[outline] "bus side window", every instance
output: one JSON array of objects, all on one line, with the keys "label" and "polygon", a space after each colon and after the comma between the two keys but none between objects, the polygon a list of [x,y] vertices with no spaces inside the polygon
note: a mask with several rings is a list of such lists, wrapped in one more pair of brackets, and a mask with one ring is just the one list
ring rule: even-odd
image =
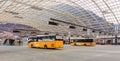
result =
[{"label": "bus side window", "polygon": [[41,36],[41,39],[39,36],[37,39],[38,41],[42,41],[43,40]]},{"label": "bus side window", "polygon": [[53,36],[48,37],[51,39],[49,40],[55,40],[55,37]]}]

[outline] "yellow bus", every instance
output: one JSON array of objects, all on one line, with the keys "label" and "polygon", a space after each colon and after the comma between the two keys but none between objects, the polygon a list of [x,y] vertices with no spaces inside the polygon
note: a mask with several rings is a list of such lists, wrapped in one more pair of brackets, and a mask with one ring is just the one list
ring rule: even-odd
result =
[{"label": "yellow bus", "polygon": [[28,40],[28,46],[30,47],[43,48],[47,49],[48,48],[63,48],[63,41],[62,36],[58,36],[50,35],[37,35],[39,36],[30,37],[28,38],[29,42]]},{"label": "yellow bus", "polygon": [[70,44],[73,46],[95,46],[96,44],[94,40],[92,39],[72,39]]}]

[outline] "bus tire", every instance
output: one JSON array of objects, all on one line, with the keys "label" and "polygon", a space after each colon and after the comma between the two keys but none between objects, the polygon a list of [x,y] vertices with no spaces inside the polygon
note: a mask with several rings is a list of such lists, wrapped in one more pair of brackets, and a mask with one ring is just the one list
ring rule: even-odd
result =
[{"label": "bus tire", "polygon": [[87,46],[85,43],[84,46]]},{"label": "bus tire", "polygon": [[44,49],[47,49],[47,45],[44,45]]},{"label": "bus tire", "polygon": [[31,48],[34,48],[33,45],[34,44],[31,44]]},{"label": "bus tire", "polygon": [[74,46],[76,46],[76,43],[74,43]]}]

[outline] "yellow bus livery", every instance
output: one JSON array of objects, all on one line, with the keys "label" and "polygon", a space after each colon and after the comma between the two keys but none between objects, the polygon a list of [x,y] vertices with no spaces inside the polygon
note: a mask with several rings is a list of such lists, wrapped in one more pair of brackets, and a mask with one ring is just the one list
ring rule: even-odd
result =
[{"label": "yellow bus livery", "polygon": [[50,35],[39,35],[34,37],[30,37],[28,38],[29,42],[28,40],[28,46],[31,47],[42,48],[46,48],[44,49],[49,48],[63,48],[63,43],[62,36],[58,36]]},{"label": "yellow bus livery", "polygon": [[95,46],[95,41],[92,39],[72,39],[70,44],[73,46]]}]

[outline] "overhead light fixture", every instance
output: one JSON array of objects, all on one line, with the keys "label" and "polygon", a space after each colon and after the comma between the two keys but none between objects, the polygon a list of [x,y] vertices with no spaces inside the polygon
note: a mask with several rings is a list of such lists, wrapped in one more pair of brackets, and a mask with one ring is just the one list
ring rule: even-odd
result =
[{"label": "overhead light fixture", "polygon": [[21,32],[17,30],[13,30],[13,33],[19,33]]},{"label": "overhead light fixture", "polygon": [[49,35],[49,33],[44,33],[45,35]]},{"label": "overhead light fixture", "polygon": [[69,26],[70,29],[75,29],[77,27],[73,26]]},{"label": "overhead light fixture", "polygon": [[10,13],[14,15],[18,15],[19,13],[11,11],[5,11],[6,13]]},{"label": "overhead light fixture", "polygon": [[35,10],[37,10],[41,11],[42,9],[36,6],[32,6],[31,8]]},{"label": "overhead light fixture", "polygon": [[54,25],[58,26],[60,24],[52,21],[49,21],[49,25]]},{"label": "overhead light fixture", "polygon": [[100,34],[102,33],[100,32],[99,32]]},{"label": "overhead light fixture", "polygon": [[16,18],[23,19],[23,17],[17,16],[13,16]]},{"label": "overhead light fixture", "polygon": [[93,30],[92,32],[94,33],[96,31]]},{"label": "overhead light fixture", "polygon": [[87,29],[85,28],[83,28],[83,31],[87,31]]}]

